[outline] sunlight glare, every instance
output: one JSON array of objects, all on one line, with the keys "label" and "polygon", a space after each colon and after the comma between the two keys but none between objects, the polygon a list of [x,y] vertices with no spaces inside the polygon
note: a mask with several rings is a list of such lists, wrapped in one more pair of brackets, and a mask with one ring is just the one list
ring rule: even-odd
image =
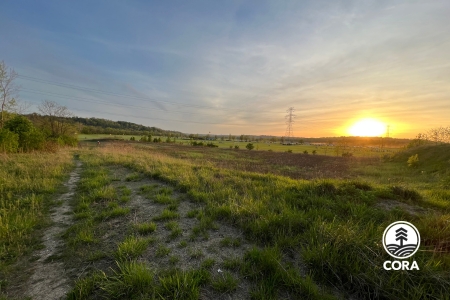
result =
[{"label": "sunlight glare", "polygon": [[386,130],[386,126],[382,122],[372,119],[364,119],[360,120],[355,123],[350,127],[349,132],[352,136],[379,136],[383,135]]}]

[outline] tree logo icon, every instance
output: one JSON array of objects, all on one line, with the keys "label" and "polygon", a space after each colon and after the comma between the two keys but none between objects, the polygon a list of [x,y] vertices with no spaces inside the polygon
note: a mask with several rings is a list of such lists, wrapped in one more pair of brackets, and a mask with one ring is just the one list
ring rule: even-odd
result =
[{"label": "tree logo icon", "polygon": [[419,232],[416,227],[412,224],[408,222],[404,221],[398,221],[391,224],[385,229],[382,242],[385,249],[391,256],[397,259],[404,259],[410,257],[416,253],[420,245],[420,236]]}]

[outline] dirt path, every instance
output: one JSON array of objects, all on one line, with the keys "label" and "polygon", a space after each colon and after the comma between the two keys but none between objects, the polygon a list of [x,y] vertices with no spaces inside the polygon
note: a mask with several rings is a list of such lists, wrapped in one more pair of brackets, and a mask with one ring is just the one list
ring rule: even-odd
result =
[{"label": "dirt path", "polygon": [[68,200],[74,195],[76,186],[80,178],[81,166],[81,162],[77,161],[75,170],[73,170],[68,181],[65,185],[68,189],[66,193],[61,195],[58,199],[62,204],[55,207],[51,214],[51,218],[53,225],[46,230],[43,238],[43,242],[45,247],[35,255],[40,258],[33,264],[33,274],[26,284],[26,288],[25,295],[37,300],[42,299],[60,299],[64,297],[70,287],[66,276],[63,262],[59,261],[54,261],[50,258],[57,253],[63,242],[60,236],[71,222],[71,207]]}]

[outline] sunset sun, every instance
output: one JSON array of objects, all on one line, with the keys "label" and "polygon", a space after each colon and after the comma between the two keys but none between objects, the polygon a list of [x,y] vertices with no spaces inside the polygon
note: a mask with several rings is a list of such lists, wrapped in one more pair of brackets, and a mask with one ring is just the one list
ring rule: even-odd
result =
[{"label": "sunset sun", "polygon": [[381,136],[386,130],[386,125],[381,122],[374,119],[362,119],[353,124],[349,129],[349,133],[354,136]]}]

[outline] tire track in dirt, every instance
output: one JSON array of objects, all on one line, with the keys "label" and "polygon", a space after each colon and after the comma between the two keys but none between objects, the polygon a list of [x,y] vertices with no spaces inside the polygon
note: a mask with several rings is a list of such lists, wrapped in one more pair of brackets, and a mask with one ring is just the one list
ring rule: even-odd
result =
[{"label": "tire track in dirt", "polygon": [[35,255],[40,258],[33,264],[33,274],[26,284],[26,288],[25,295],[35,300],[48,299],[59,299],[64,298],[67,292],[70,288],[64,267],[63,261],[54,261],[50,258],[55,255],[63,244],[61,237],[62,232],[72,223],[71,207],[69,201],[75,193],[76,186],[80,178],[81,168],[81,162],[76,160],[76,168],[71,172],[69,180],[64,184],[69,190],[58,197],[57,201],[63,202],[62,204],[55,207],[51,215],[52,225],[45,232],[43,238],[44,248]]}]

